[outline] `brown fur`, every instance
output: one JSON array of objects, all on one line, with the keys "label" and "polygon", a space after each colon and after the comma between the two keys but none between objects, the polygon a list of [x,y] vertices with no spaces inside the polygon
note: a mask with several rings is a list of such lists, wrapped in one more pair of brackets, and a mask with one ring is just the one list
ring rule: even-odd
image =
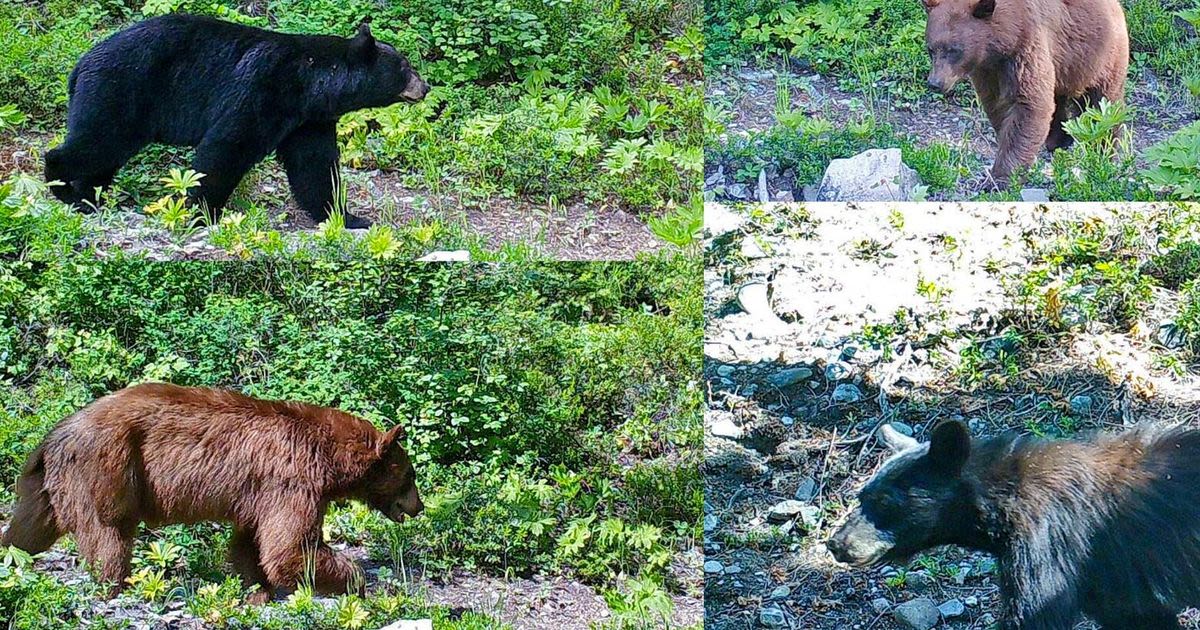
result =
[{"label": "brown fur", "polygon": [[931,88],[946,93],[964,76],[969,78],[997,134],[998,150],[992,173],[997,183],[1005,186],[1016,168],[1031,165],[1043,145],[1050,150],[1070,145],[1070,137],[1062,128],[1062,123],[1078,114],[1081,107],[1099,102],[1102,97],[1116,103],[1122,101],[1129,58],[1129,43],[1124,14],[1118,0],[925,0],[927,15],[926,42],[933,62],[928,81]]},{"label": "brown fur", "polygon": [[366,421],[338,410],[295,402],[263,401],[227,391],[145,383],[99,399],[58,424],[31,455],[17,484],[18,500],[11,523],[0,542],[35,554],[49,548],[63,533],[74,533],[80,553],[117,592],[129,575],[131,549],[139,521],[151,526],[215,520],[229,522],[235,527],[229,549],[230,563],[247,584],[264,587],[254,601],[264,601],[279,588],[293,587],[309,568],[317,591],[331,593],[362,589],[362,574],[353,561],[332,551],[321,539],[322,523],[329,502],[341,499],[361,499],[396,521],[422,512],[412,464],[400,443],[401,427],[382,433]]}]

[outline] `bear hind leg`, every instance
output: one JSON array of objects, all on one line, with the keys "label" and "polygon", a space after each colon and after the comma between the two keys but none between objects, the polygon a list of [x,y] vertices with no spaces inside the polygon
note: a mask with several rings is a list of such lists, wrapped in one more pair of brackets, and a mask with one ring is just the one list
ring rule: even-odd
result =
[{"label": "bear hind leg", "polygon": [[1063,124],[1075,114],[1075,106],[1073,100],[1065,97],[1055,97],[1055,110],[1051,122],[1050,130],[1045,143],[1045,148],[1052,153],[1055,149],[1068,149],[1073,144],[1073,137],[1064,130]]}]

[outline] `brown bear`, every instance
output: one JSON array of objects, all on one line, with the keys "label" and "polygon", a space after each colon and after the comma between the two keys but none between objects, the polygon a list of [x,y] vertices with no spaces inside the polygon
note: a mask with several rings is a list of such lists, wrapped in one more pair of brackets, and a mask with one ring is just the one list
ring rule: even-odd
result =
[{"label": "brown bear", "polygon": [[352,560],[331,550],[322,540],[322,522],[329,502],[341,499],[360,499],[397,522],[423,511],[413,467],[401,441],[401,426],[383,433],[364,420],[338,410],[296,402],[258,400],[230,391],[145,383],[105,396],[60,422],[31,454],[16,487],[18,498],[9,528],[0,539],[0,545],[13,545],[34,554],[45,550],[67,531],[74,534],[80,553],[116,594],[130,573],[131,548],[140,521],[150,526],[214,520],[233,523],[229,561],[247,585],[263,587],[250,601],[262,604],[278,589],[294,587],[308,571],[317,592],[334,593],[363,590],[363,573]]},{"label": "brown bear", "polygon": [[947,94],[963,76],[968,76],[997,135],[998,151],[991,173],[999,186],[1007,185],[1015,169],[1031,165],[1043,145],[1052,150],[1069,146],[1071,138],[1062,128],[1062,123],[1077,114],[1084,105],[1098,103],[1103,96],[1114,103],[1122,101],[1129,58],[1129,42],[1123,10],[1118,0],[923,0],[927,13],[926,42],[932,65],[927,84],[935,91]]}]

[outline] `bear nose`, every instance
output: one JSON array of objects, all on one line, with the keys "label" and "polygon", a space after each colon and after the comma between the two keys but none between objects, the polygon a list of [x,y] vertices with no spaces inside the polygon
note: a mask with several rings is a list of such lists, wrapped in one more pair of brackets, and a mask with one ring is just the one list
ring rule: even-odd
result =
[{"label": "bear nose", "polygon": [[931,78],[927,80],[927,86],[932,90],[939,93],[945,93],[944,87],[942,84]]},{"label": "bear nose", "polygon": [[845,541],[836,536],[835,536],[826,541],[826,547],[837,561],[847,563]]}]

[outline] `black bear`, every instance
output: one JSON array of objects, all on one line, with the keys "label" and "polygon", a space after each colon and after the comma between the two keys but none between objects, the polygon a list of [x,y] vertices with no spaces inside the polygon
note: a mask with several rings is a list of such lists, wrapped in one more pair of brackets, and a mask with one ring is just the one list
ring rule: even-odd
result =
[{"label": "black bear", "polygon": [[836,559],[860,567],[905,560],[915,553],[935,546],[952,544],[990,552],[997,557],[1002,605],[1001,627],[1008,630],[1070,630],[1084,613],[1107,629],[1178,629],[1177,613],[1200,602],[1200,430],[1179,428],[1138,429],[1089,441],[1040,439],[1013,433],[974,442],[962,422],[944,422],[933,430],[930,443],[920,443],[884,426],[880,435],[896,452],[861,490],[857,507],[826,545]]},{"label": "black bear", "polygon": [[[375,39],[365,23],[352,38],[278,33],[201,16],[174,14],[142,21],[101,42],[83,56],[69,77],[68,133],[64,144],[46,153],[45,176],[57,198],[84,209],[97,201],[96,189],[109,185],[118,169],[146,145],[154,142],[195,147],[194,170],[206,174],[194,195],[216,213],[249,169],[274,150],[285,168],[296,203],[318,222],[328,217],[338,176],[337,122],[340,116],[354,110],[422,100],[430,88],[396,49]],[[366,227],[370,222],[347,214],[346,227]]]}]

